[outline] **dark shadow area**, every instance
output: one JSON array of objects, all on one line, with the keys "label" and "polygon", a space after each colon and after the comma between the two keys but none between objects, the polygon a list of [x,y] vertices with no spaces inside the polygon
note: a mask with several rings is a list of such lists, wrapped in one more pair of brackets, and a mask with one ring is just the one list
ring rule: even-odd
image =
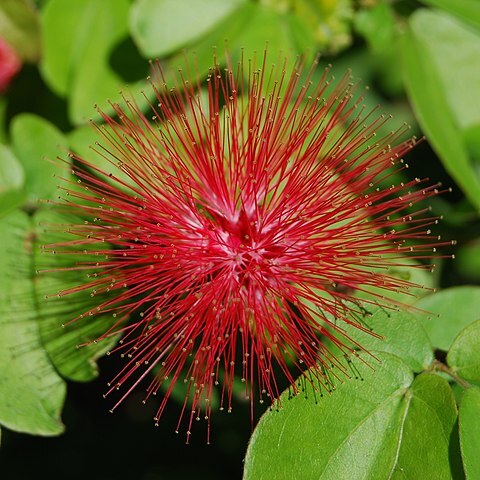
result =
[{"label": "dark shadow area", "polygon": [[64,132],[69,131],[72,127],[68,118],[67,102],[51,91],[44,82],[36,66],[26,64],[23,69],[12,84],[8,92],[8,99],[6,117],[7,126],[15,115],[22,113],[31,113],[36,114],[49,121]]},{"label": "dark shadow area", "polygon": [[137,48],[129,36],[116,45],[110,56],[109,62],[112,69],[118,73],[126,82],[130,82],[132,83],[144,79],[149,73],[149,65],[148,61],[141,57]]},{"label": "dark shadow area", "polygon": [[452,428],[450,437],[449,448],[449,459],[452,478],[454,480],[461,480],[465,479],[465,472],[464,472],[462,460],[460,452],[460,444],[459,433],[458,416]]},{"label": "dark shadow area", "polygon": [[134,480],[173,480],[207,479],[212,480],[241,479],[243,470],[243,460],[251,432],[250,403],[236,401],[232,413],[216,412],[211,417],[211,445],[206,444],[206,422],[202,420],[194,425],[189,445],[185,444],[185,427],[177,435],[175,431],[182,406],[171,400],[158,427],[154,426],[153,418],[160,398],[142,404],[144,393],[141,389],[130,396],[113,414],[109,413],[113,399],[101,397],[107,388],[106,383],[119,368],[113,356],[100,360],[102,377],[88,384],[69,383],[67,399],[63,414],[66,432],[58,437],[46,438],[17,433],[2,429],[2,447],[0,451],[0,464],[2,468],[2,480],[30,480],[38,477],[40,470],[42,478],[78,480],[115,480],[127,478]]}]

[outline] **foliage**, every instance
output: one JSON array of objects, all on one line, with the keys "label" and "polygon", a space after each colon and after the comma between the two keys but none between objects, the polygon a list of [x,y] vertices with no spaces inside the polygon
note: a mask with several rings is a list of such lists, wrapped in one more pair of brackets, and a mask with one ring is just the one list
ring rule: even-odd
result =
[{"label": "foliage", "polygon": [[[410,296],[395,294],[399,309],[373,303],[368,292],[358,296],[368,314],[365,320],[378,337],[343,326],[368,351],[341,358],[352,379],[334,378],[326,385],[318,385],[307,373],[298,379],[299,396],[288,388],[260,420],[247,447],[244,475],[245,479],[320,478],[467,478],[479,478],[480,398],[480,290],[479,283],[480,205],[480,10],[478,0],[394,0],[231,0],[101,0],[5,0],[0,3],[0,37],[13,47],[24,65],[0,99],[0,225],[2,240],[0,252],[0,421],[5,451],[21,437],[11,431],[40,436],[60,435],[64,430],[61,417],[68,384],[93,380],[98,374],[97,361],[117,342],[116,337],[99,344],[90,344],[111,320],[99,318],[88,330],[68,327],[73,308],[86,300],[56,298],[57,291],[79,281],[75,277],[61,278],[54,272],[36,274],[46,266],[42,248],[50,225],[63,222],[49,211],[49,202],[56,199],[60,177],[71,181],[69,148],[105,166],[103,157],[88,146],[96,139],[88,120],[102,121],[94,104],[113,114],[112,102],[131,94],[142,108],[147,102],[148,59],[158,57],[168,77],[184,65],[185,49],[194,54],[199,77],[204,78],[211,64],[213,46],[220,63],[225,60],[225,45],[231,53],[232,61],[268,47],[270,52],[282,51],[291,56],[304,53],[309,61],[320,51],[320,67],[332,62],[334,74],[341,76],[347,68],[371,88],[365,99],[368,108],[380,103],[383,111],[394,114],[394,122],[411,124],[413,133],[428,137],[408,158],[409,167],[397,181],[426,176],[453,188],[453,192],[430,200],[431,216],[444,219],[434,227],[435,234],[459,242],[439,252],[435,273],[426,276],[413,265],[393,274],[426,286]],[[232,440],[236,464],[226,466],[238,475],[246,445]],[[235,392],[242,424],[249,415],[240,385]],[[229,441],[216,447],[222,455],[228,452]],[[129,433],[122,442],[136,442],[135,434]],[[198,475],[213,478],[211,471],[199,471]],[[174,470],[182,467],[166,457]],[[163,432],[156,432],[161,445]],[[449,260],[453,252],[459,262]],[[214,449],[204,455],[215,456]]]},{"label": "foliage", "polygon": [[[399,337],[397,329],[402,312],[391,312],[383,319],[381,332],[385,341],[370,346],[369,355],[363,354],[344,361],[351,372],[352,380],[336,382],[330,391],[324,391],[306,376],[298,380],[302,393],[293,398],[287,390],[275,406],[263,416],[250,442],[245,465],[245,479],[294,478],[296,472],[302,470],[302,478],[446,478],[461,478],[463,474],[459,437],[472,435],[469,424],[467,434],[459,430],[458,409],[471,411],[470,399],[464,407],[465,399],[475,398],[473,392],[478,390],[473,383],[479,379],[478,367],[480,358],[478,351],[478,321],[463,329],[453,343],[447,355],[448,367],[433,358],[434,353],[430,339],[423,332],[415,336],[416,342],[407,337]],[[471,437],[462,446],[465,472],[476,467],[467,463],[473,459],[463,454],[466,444],[467,452],[477,441]],[[460,387],[463,392],[458,408],[450,384]],[[422,329],[419,319],[426,314],[418,314],[418,319],[413,318],[409,330]],[[441,325],[450,325],[451,317],[443,314],[437,322]],[[415,359],[415,363],[406,362],[405,350]],[[430,351],[430,357],[426,363],[425,350]],[[304,458],[310,458],[307,468],[304,463]]]}]

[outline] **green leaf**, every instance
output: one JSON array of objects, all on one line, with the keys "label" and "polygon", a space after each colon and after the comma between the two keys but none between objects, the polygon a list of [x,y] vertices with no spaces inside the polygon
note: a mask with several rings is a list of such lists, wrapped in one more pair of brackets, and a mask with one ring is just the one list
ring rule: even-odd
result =
[{"label": "green leaf", "polygon": [[448,351],[455,337],[468,325],[479,318],[480,292],[480,287],[466,286],[461,286],[442,290],[437,293],[424,297],[413,306],[425,311],[427,315],[422,315],[420,319],[435,349],[439,349],[444,351]]},{"label": "green leaf", "polygon": [[24,172],[22,166],[13,153],[10,148],[4,145],[0,144],[0,197],[6,192],[19,189],[23,186],[24,180]]},{"label": "green leaf", "polygon": [[[363,331],[352,325],[341,323],[341,327],[350,338],[362,346],[365,351],[380,351],[394,354],[401,358],[414,372],[419,372],[427,368],[433,361],[433,350],[425,330],[417,318],[406,310],[392,310],[378,306],[363,304],[364,308],[369,313],[360,319],[361,323],[376,335]],[[326,346],[335,354],[341,353],[330,341],[325,341]]]},{"label": "green leaf", "polygon": [[463,139],[470,155],[473,159],[475,163],[474,165],[478,172],[479,171],[480,151],[480,123],[468,127],[464,130],[463,135]]},{"label": "green leaf", "polygon": [[388,289],[371,286],[367,286],[363,287],[362,291],[358,291],[354,294],[359,298],[366,298],[375,300],[385,297],[402,305],[408,305],[412,304],[422,297],[430,293],[435,286],[434,279],[430,270],[426,269],[418,263],[408,258],[397,260],[400,265],[389,266],[381,272],[387,275],[406,281],[412,284],[408,289],[399,289],[396,291],[392,289]]},{"label": "green leaf", "polygon": [[[480,382],[480,319],[464,328],[454,340],[447,355],[447,363],[456,374],[469,381]],[[476,314],[480,318],[480,312]]]},{"label": "green leaf", "polygon": [[462,478],[460,453],[455,435],[455,431],[457,419],[457,411],[454,394],[447,381],[438,375],[428,373],[424,373],[416,377],[407,394],[411,401],[403,425],[398,454],[397,465],[391,478],[406,478],[410,479],[431,478],[439,479]]},{"label": "green leaf", "polygon": [[479,434],[480,430],[480,388],[473,387],[466,390],[462,398],[459,409],[459,427],[460,443],[465,473],[468,480],[474,480],[480,478]]},{"label": "green leaf", "polygon": [[[251,2],[247,2],[240,5],[232,14],[228,16],[214,29],[203,37],[191,50],[194,55],[194,62],[197,70],[200,75],[207,73],[213,62],[213,55],[215,50],[217,63],[221,64],[225,62],[225,50],[228,50],[232,64],[235,65],[242,54],[245,59],[257,54],[257,62],[260,62],[266,45],[272,59],[277,59],[279,54],[291,58],[298,53],[305,54],[308,61],[314,54],[310,33],[304,29],[304,25],[294,16],[281,14]],[[185,56],[182,51],[168,60],[166,70],[168,82],[172,75],[176,73],[176,68],[185,66]]]},{"label": "green leaf", "polygon": [[2,0],[0,3],[0,28],[1,36],[16,50],[23,60],[30,62],[37,62],[40,56],[40,29],[38,15],[36,11],[28,0]]},{"label": "green leaf", "polygon": [[478,239],[460,247],[455,254],[455,263],[454,261],[455,268],[460,274],[474,280],[480,280],[480,240]]},{"label": "green leaf", "polygon": [[[75,68],[81,54],[82,44],[87,41],[82,36],[87,37],[88,30],[83,26],[92,20],[88,2],[72,1],[67,3],[57,0],[53,0],[46,5],[42,12],[42,24],[44,49],[43,56],[40,66],[43,77],[52,89],[60,96],[66,96],[73,80]],[[75,39],[76,35],[80,38]]]},{"label": "green leaf", "polygon": [[54,197],[59,182],[55,175],[64,173],[64,166],[54,160],[59,155],[67,151],[67,142],[63,134],[52,124],[40,117],[32,114],[19,114],[12,120],[11,132],[13,151],[22,164],[25,172],[25,191],[29,202],[36,206],[39,199],[49,199]]},{"label": "green leaf", "polygon": [[[374,371],[358,364],[360,379],[352,380],[339,385],[335,391],[316,400],[311,390],[306,399],[299,395],[290,399],[289,392],[284,392],[280,398],[281,410],[267,412],[262,418],[251,437],[245,461],[244,479],[260,480],[274,478],[280,480],[294,478],[301,471],[303,479],[346,478],[354,479],[371,471],[376,458],[386,459],[386,451],[395,449],[399,433],[399,424],[404,414],[402,406],[404,393],[414,379],[409,367],[396,357],[384,353],[382,357],[383,362]],[[382,467],[375,465],[377,478],[386,478],[392,466],[387,463]],[[355,462],[349,462],[347,458],[355,452],[356,456]],[[368,450],[361,445],[368,442]]]},{"label": "green leaf", "polygon": [[23,203],[24,195],[21,189],[24,183],[24,171],[22,166],[9,147],[0,144],[0,217],[5,215],[12,210],[18,207]]},{"label": "green leaf", "polygon": [[[119,335],[111,335],[100,341],[95,341],[113,327],[117,320],[111,315],[90,316],[86,313],[93,310],[102,300],[97,297],[90,297],[90,291],[85,290],[67,295],[57,296],[57,293],[90,281],[83,272],[75,271],[41,271],[70,267],[76,263],[71,256],[48,258],[51,254],[40,254],[42,245],[46,243],[72,240],[69,235],[58,231],[62,224],[68,223],[70,219],[50,210],[42,210],[35,215],[34,220],[38,229],[38,242],[34,257],[35,267],[40,271],[35,283],[35,290],[38,300],[39,328],[42,341],[51,361],[62,376],[75,381],[90,381],[98,375],[96,360],[105,354],[119,340]],[[82,318],[70,323],[74,319],[87,314]],[[85,261],[85,254],[80,258]]]},{"label": "green leaf", "polygon": [[[295,51],[304,56],[308,61],[312,60],[317,50],[311,45],[314,45],[314,38],[312,30],[305,27],[305,23],[296,15],[286,15],[284,18],[284,24],[287,24],[288,31]],[[272,49],[271,53],[275,53]]]},{"label": "green leaf", "polygon": [[410,17],[410,28],[403,40],[403,55],[406,86],[419,122],[447,170],[463,190],[473,204],[480,210],[480,181],[470,161],[467,147],[464,143],[462,130],[473,124],[478,122],[479,112],[471,98],[471,92],[480,85],[480,72],[477,68],[477,59],[480,52],[480,39],[456,20],[444,14],[423,10],[419,10]]},{"label": "green leaf", "polygon": [[340,384],[331,394],[321,397],[314,393],[308,382],[303,381],[309,399],[301,395],[290,398],[288,391],[281,395],[281,410],[267,412],[260,421],[251,438],[245,461],[244,479],[264,480],[274,478],[278,480],[297,478],[300,471],[302,480],[344,478],[352,479],[379,478],[424,478],[451,479],[448,457],[449,434],[456,417],[453,395],[446,381],[434,375],[420,375],[414,382],[412,371],[398,357],[384,353],[379,353],[382,363],[375,366],[375,370],[367,367],[360,361],[356,360],[360,378]]},{"label": "green leaf", "polygon": [[444,10],[477,27],[480,28],[480,3],[476,0],[422,0],[423,3],[438,7]]},{"label": "green leaf", "polygon": [[371,8],[360,9],[356,14],[354,18],[354,25],[357,31],[366,39],[371,50],[375,53],[380,53],[391,48],[391,44],[394,42],[395,32],[395,18],[394,13],[390,5],[386,3],[379,3]]},{"label": "green leaf", "polygon": [[272,58],[276,58],[279,52],[287,56],[297,53],[295,50],[295,43],[291,28],[295,28],[295,22],[290,23],[287,15],[280,14],[272,10],[255,5],[256,8],[252,9],[248,22],[238,37],[229,42],[229,46],[233,54],[233,59],[236,60],[235,56],[235,52],[243,48],[247,56],[251,56],[253,52],[258,51],[261,58],[261,53],[268,43],[268,49]]},{"label": "green leaf", "polygon": [[25,199],[24,191],[18,191],[14,190],[14,191],[7,192],[0,195],[0,218],[10,213],[11,211],[21,207],[24,203]]},{"label": "green leaf", "polygon": [[125,81],[112,67],[112,58],[114,51],[128,36],[127,18],[130,4],[129,0],[71,0],[67,2],[60,0],[50,0],[43,11],[42,20],[44,35],[44,54],[41,66],[42,74],[47,82],[59,95],[69,97],[69,116],[73,123],[78,124],[86,122],[90,118],[100,118],[93,108],[94,104],[99,103],[101,107],[109,112],[113,111],[105,99],[119,97],[119,90],[124,87]]},{"label": "green leaf", "polygon": [[[363,8],[358,10],[354,18],[354,26],[357,32],[365,38],[370,52],[370,61],[374,66],[377,73],[376,82],[380,81],[382,89],[394,96],[400,96],[404,89],[401,75],[391,74],[397,69],[399,55],[398,28],[394,11],[391,5],[385,2],[381,2],[369,8]],[[384,98],[381,103],[384,105]]]},{"label": "green leaf", "polygon": [[[44,55],[41,66],[44,77],[54,91],[65,97],[76,82],[76,75],[79,68],[88,66],[81,63],[90,63],[90,71],[97,76],[95,70],[99,69],[104,70],[106,57],[115,42],[124,37],[127,32],[127,26],[126,21],[128,9],[128,0],[105,0],[101,2],[93,0],[71,0],[67,3],[61,0],[50,0],[42,12],[42,24],[44,35]],[[100,60],[100,65],[96,65],[92,62]],[[106,84],[111,79],[105,77]]]},{"label": "green leaf", "polygon": [[132,7],[130,13],[130,29],[133,37],[145,57],[162,57],[175,52],[199,39],[236,10],[246,0],[231,0],[227,3],[223,0],[198,0],[194,2],[187,0],[138,0]]},{"label": "green leaf", "polygon": [[[199,75],[206,75],[213,62],[214,50],[217,56],[217,61],[220,65],[225,59],[225,42],[228,41],[229,52],[235,51],[231,46],[231,40],[239,36],[246,26],[256,6],[249,2],[240,6],[235,12],[224,19],[219,26],[202,37],[191,50],[191,53],[194,58],[193,63],[189,59],[190,65],[194,64]],[[168,83],[177,76],[177,68],[185,68],[185,52],[179,52],[171,57],[162,68],[165,67],[165,74]]]},{"label": "green leaf", "polygon": [[411,17],[410,24],[417,42],[421,43],[429,59],[430,66],[440,80],[443,95],[447,102],[456,124],[462,132],[473,125],[480,125],[480,110],[476,101],[472,101],[472,93],[480,90],[480,68],[478,68],[478,59],[480,55],[480,32],[476,32],[459,20],[445,13],[425,10],[420,10]]},{"label": "green leaf", "polygon": [[65,385],[50,362],[41,344],[35,313],[36,306],[33,293],[32,270],[32,231],[28,216],[18,211],[0,220],[0,231],[2,231],[2,249],[0,249],[0,270],[2,274],[0,278],[0,369],[2,373],[0,377],[0,423],[12,430],[40,435],[57,435],[63,431],[60,415],[66,390]]}]

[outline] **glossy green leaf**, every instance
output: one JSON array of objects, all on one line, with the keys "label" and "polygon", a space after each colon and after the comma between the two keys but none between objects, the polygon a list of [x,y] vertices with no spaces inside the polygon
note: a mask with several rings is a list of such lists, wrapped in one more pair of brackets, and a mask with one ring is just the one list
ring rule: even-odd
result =
[{"label": "glossy green leaf", "polygon": [[7,40],[16,50],[23,60],[30,62],[34,62],[38,61],[41,52],[40,31],[38,13],[28,0],[2,0],[0,3],[0,27],[1,37]]},{"label": "glossy green leaf", "polygon": [[[214,51],[217,63],[221,64],[225,62],[225,50],[228,50],[232,64],[235,65],[242,54],[246,59],[256,55],[260,62],[266,45],[272,58],[277,59],[279,54],[291,59],[298,53],[305,54],[307,60],[312,58],[315,52],[312,46],[311,35],[304,27],[295,16],[284,15],[251,2],[247,2],[240,5],[235,12],[224,19],[219,26],[203,37],[191,50],[194,56],[194,64],[201,75],[207,72],[212,65]],[[169,80],[178,67],[183,67],[185,63],[185,57],[183,51],[168,60],[167,79]]]},{"label": "glossy green leaf", "polygon": [[3,216],[12,210],[20,206],[24,200],[24,195],[21,189],[24,183],[24,171],[22,166],[9,147],[0,144],[0,216]]},{"label": "glossy green leaf", "polygon": [[459,20],[445,13],[421,10],[412,16],[410,24],[417,42],[421,43],[428,56],[430,66],[440,80],[443,95],[448,103],[449,109],[452,113],[455,123],[462,132],[473,125],[480,125],[480,109],[478,103],[472,100],[472,92],[477,92],[480,88],[480,68],[477,61],[480,56],[480,31],[476,32]]},{"label": "glossy green leaf", "polygon": [[420,319],[432,343],[434,348],[448,351],[455,337],[467,326],[479,318],[480,292],[480,287],[466,286],[461,286],[442,290],[437,293],[427,296],[418,301],[414,306],[426,312]]},{"label": "glossy green leaf", "polygon": [[283,19],[284,24],[288,30],[290,39],[295,50],[300,54],[305,56],[306,60],[313,60],[316,50],[314,47],[314,41],[313,32],[309,29],[305,28],[305,23],[296,15],[286,15]]},{"label": "glossy green leaf", "polygon": [[465,276],[473,280],[480,280],[480,240],[477,240],[464,245],[458,249],[455,255],[455,269],[464,276]]},{"label": "glossy green leaf", "polygon": [[480,3],[476,0],[422,0],[423,3],[438,7],[455,15],[466,22],[470,23],[480,29]]},{"label": "glossy green leaf", "polygon": [[268,43],[268,49],[273,58],[277,58],[278,52],[290,57],[295,53],[295,46],[287,16],[279,14],[272,10],[257,5],[252,11],[247,24],[238,37],[232,40],[229,44],[233,53],[243,48],[248,56],[251,56],[254,51],[261,53]]},{"label": "glossy green leaf", "polygon": [[430,293],[435,286],[434,278],[430,270],[426,269],[414,261],[408,258],[397,260],[400,265],[390,266],[381,271],[384,274],[396,278],[398,278],[411,284],[407,289],[402,289],[394,290],[390,288],[385,289],[373,286],[365,286],[362,290],[355,293],[357,297],[377,300],[385,297],[398,303],[404,305],[409,305],[414,303],[420,298]]},{"label": "glossy green leaf", "polygon": [[[469,381],[480,382],[480,319],[464,328],[454,340],[447,355],[447,360],[448,364],[456,374]],[[476,314],[480,318],[480,311]]]},{"label": "glossy green leaf", "polygon": [[[114,44],[126,35],[127,31],[126,21],[128,9],[128,0],[105,0],[100,2],[93,0],[72,0],[67,3],[61,0],[51,0],[42,11],[42,23],[44,35],[44,54],[41,67],[45,78],[53,89],[59,94],[65,96],[76,82],[77,71],[81,68],[89,69],[92,74],[98,69],[105,70],[105,63],[107,55]],[[111,82],[111,72],[107,72],[107,78],[103,78],[98,87],[103,88],[103,84]],[[99,61],[100,65],[94,64]]]},{"label": "glossy green leaf", "polygon": [[52,198],[55,194],[59,180],[55,177],[64,173],[64,167],[55,159],[67,151],[67,142],[64,136],[57,128],[41,117],[31,114],[20,114],[13,119],[11,127],[11,134],[13,150],[16,156],[20,161],[25,172],[25,191],[28,200],[33,206],[38,207],[38,200]]},{"label": "glossy green leaf", "polygon": [[[208,71],[212,66],[214,53],[215,52],[218,64],[221,64],[225,59],[225,49],[226,43],[230,52],[235,52],[235,48],[232,48],[232,41],[239,36],[246,27],[250,18],[257,7],[249,2],[240,6],[235,12],[224,19],[219,26],[202,37],[189,52],[194,58],[193,62],[200,75],[206,75]],[[185,56],[184,52],[179,52],[171,57],[165,65],[165,74],[168,81],[177,75],[177,69],[185,67]]]},{"label": "glossy green leaf", "polygon": [[302,480],[344,478],[354,479],[377,478],[423,478],[450,479],[450,469],[448,455],[449,435],[456,417],[453,395],[446,381],[434,375],[422,375],[413,380],[413,374],[406,364],[397,357],[389,354],[378,354],[382,361],[373,371],[357,360],[356,366],[362,379],[351,380],[339,385],[331,394],[320,397],[306,383],[307,399],[302,394],[289,399],[289,391],[281,395],[281,410],[267,412],[262,418],[252,436],[246,456],[244,479],[266,480],[273,478],[280,480],[298,478],[300,471]]},{"label": "glossy green leaf", "polygon": [[18,208],[22,207],[25,201],[25,195],[23,191],[15,190],[0,194],[0,218],[8,214],[12,211]]},{"label": "glossy green leaf", "polygon": [[[306,400],[302,394],[292,398],[285,392],[280,399],[282,407],[279,411],[270,411],[264,415],[256,428],[250,441],[245,461],[244,479],[260,480],[274,478],[280,480],[294,478],[301,471],[303,479],[338,478],[357,478],[360,474],[365,478],[378,457],[386,459],[386,451],[394,449],[398,442],[399,424],[404,415],[402,400],[404,393],[414,379],[409,367],[396,357],[384,354],[382,365],[376,365],[375,372],[359,364],[361,378],[340,384],[332,394],[316,399],[311,390]],[[379,478],[388,476],[391,466],[388,461],[382,468],[375,467]],[[355,452],[356,458],[354,462],[349,461],[348,456]],[[368,450],[362,447],[362,441],[369,444]],[[388,431],[387,425],[393,426]]]},{"label": "glossy green leaf", "polygon": [[[403,40],[403,55],[406,86],[419,122],[432,145],[443,162],[446,169],[464,191],[472,203],[480,210],[480,181],[470,161],[467,147],[464,142],[462,130],[478,120],[479,110],[471,100],[470,93],[480,81],[480,71],[477,67],[480,41],[471,42],[463,37],[476,38],[474,34],[468,31],[456,20],[444,14],[420,10],[411,16],[410,27]],[[458,72],[455,66],[459,64],[458,59],[462,59],[462,65]]]},{"label": "glossy green leaf", "polygon": [[[382,90],[388,93],[393,97],[402,95],[404,91],[403,80],[401,76],[392,74],[397,68],[399,55],[398,28],[395,13],[391,5],[385,2],[380,2],[370,8],[359,9],[355,15],[354,20],[354,26],[356,31],[365,38],[370,54],[369,61],[375,69],[376,76],[375,80],[380,83]],[[385,105],[385,99],[382,99],[382,105]]]},{"label": "glossy green leaf", "polygon": [[[372,332],[372,334],[361,330],[352,325],[344,324],[339,325],[349,337],[363,347],[364,351],[377,351],[391,353],[400,357],[414,372],[419,372],[427,368],[433,362],[433,350],[425,330],[417,318],[406,310],[395,310],[379,306],[364,304],[364,308],[368,313],[357,319],[362,325]],[[342,353],[330,342],[326,340],[326,346],[334,353]]]},{"label": "glossy green leaf", "polygon": [[[44,51],[42,61],[40,65],[43,77],[52,89],[61,96],[66,96],[72,84],[77,62],[82,49],[81,41],[86,41],[88,29],[86,28],[95,12],[89,13],[88,4],[92,2],[71,1],[67,3],[57,0],[50,1],[42,11],[42,20]],[[74,36],[81,37],[77,40]]]},{"label": "glossy green leaf", "polygon": [[[119,340],[119,335],[110,335],[97,343],[96,340],[110,329],[117,321],[111,314],[94,316],[87,315],[103,300],[97,297],[91,297],[91,292],[86,290],[67,295],[57,296],[57,293],[82,285],[89,281],[85,273],[74,271],[47,271],[49,270],[73,266],[76,260],[69,256],[61,257],[41,252],[41,246],[53,242],[71,240],[70,236],[62,232],[61,224],[68,223],[69,219],[49,210],[37,212],[33,220],[37,224],[38,238],[34,258],[35,268],[40,271],[35,283],[35,290],[38,300],[39,329],[43,344],[52,362],[61,375],[71,380],[80,381],[90,381],[98,375],[96,360],[105,354]],[[69,323],[81,315],[85,317]],[[86,260],[85,255],[79,254],[82,260]]]},{"label": "glossy green leaf", "polygon": [[459,429],[460,443],[464,468],[467,480],[474,480],[480,478],[479,431],[480,433],[480,388],[473,387],[466,390],[461,400],[459,408]]},{"label": "glossy green leaf", "polygon": [[478,164],[480,160],[480,123],[469,126],[465,129],[463,133],[463,139],[470,155],[474,161],[478,172]]},{"label": "glossy green leaf", "polygon": [[2,249],[0,249],[0,270],[2,274],[0,278],[0,369],[2,373],[0,377],[0,423],[13,430],[40,435],[56,435],[63,431],[60,414],[65,394],[65,385],[51,363],[41,344],[35,312],[36,303],[34,297],[32,277],[33,276],[31,259],[33,244],[33,232],[28,217],[23,213],[17,211],[0,220],[0,230],[2,234]]},{"label": "glossy green leaf", "polygon": [[424,373],[416,377],[405,397],[409,404],[402,429],[402,435],[400,439],[397,464],[391,478],[399,479],[404,478],[412,479],[429,478],[441,479],[462,478],[461,460],[458,445],[458,438],[455,434],[457,418],[457,409],[453,392],[446,380],[436,374]]},{"label": "glossy green leaf", "polygon": [[24,172],[22,166],[9,147],[0,144],[0,196],[6,192],[19,189],[23,186],[24,180]]},{"label": "glossy green leaf", "polygon": [[[120,44],[128,38],[128,13],[130,4],[129,0],[71,0],[67,2],[60,0],[50,0],[44,9],[42,19],[44,34],[44,54],[41,66],[41,70],[46,81],[60,95],[69,97],[69,116],[74,124],[84,123],[90,118],[99,118],[93,107],[97,103],[106,110],[111,111],[107,99],[115,99],[119,97],[119,90],[125,86],[125,81],[112,66],[115,48],[122,48]],[[145,64],[145,76],[149,67]],[[132,91],[136,91],[138,85],[132,87]],[[121,50],[121,55],[126,55],[125,50]]]},{"label": "glossy green leaf", "polygon": [[367,41],[370,48],[374,53],[378,53],[390,48],[395,36],[395,18],[394,13],[390,5],[386,3],[379,3],[371,8],[360,9],[356,14],[354,20],[354,25],[356,29]]},{"label": "glossy green leaf", "polygon": [[245,0],[233,0],[226,2],[222,0],[198,0],[194,2],[187,0],[139,0],[133,4],[130,13],[130,29],[133,37],[143,54],[147,57],[161,57],[175,52],[200,38],[234,12]]}]

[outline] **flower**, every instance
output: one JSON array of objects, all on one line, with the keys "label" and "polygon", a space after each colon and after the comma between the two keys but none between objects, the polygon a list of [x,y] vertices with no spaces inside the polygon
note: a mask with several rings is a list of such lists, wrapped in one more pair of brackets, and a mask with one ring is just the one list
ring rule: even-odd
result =
[{"label": "flower", "polygon": [[[207,94],[204,101],[200,81],[188,81],[180,71],[180,79],[172,89],[158,64],[151,84],[155,97],[146,116],[134,101],[124,97],[125,105],[112,104],[116,116],[110,116],[99,109],[105,124],[97,128],[102,138],[96,149],[109,163],[106,169],[74,154],[73,172],[80,188],[67,187],[68,196],[60,203],[65,209],[86,219],[67,228],[72,239],[45,247],[58,253],[85,252],[88,258],[67,269],[88,272],[88,281],[58,294],[66,295],[82,291],[100,299],[96,307],[75,317],[72,321],[88,321],[89,316],[111,314],[118,320],[103,336],[122,331],[123,337],[116,350],[129,360],[111,383],[108,393],[122,392],[114,408],[152,371],[156,374],[147,388],[146,399],[166,384],[155,420],[160,419],[175,383],[186,382],[187,391],[182,417],[187,417],[189,435],[194,419],[210,418],[212,390],[219,388],[223,405],[231,410],[234,374],[241,376],[249,400],[279,397],[279,373],[295,386],[295,373],[312,367],[319,382],[329,388],[322,367],[341,364],[321,342],[326,336],[347,353],[354,351],[341,327],[342,321],[366,329],[357,318],[365,311],[353,293],[374,287],[380,292],[406,291],[415,284],[388,274],[388,268],[404,264],[404,257],[429,258],[439,239],[430,240],[430,226],[437,221],[416,203],[438,192],[437,185],[426,186],[426,179],[386,185],[398,171],[407,167],[401,158],[416,144],[415,138],[403,141],[404,128],[376,139],[376,132],[389,118],[366,111],[348,74],[336,84],[332,84],[328,67],[319,81],[314,81],[316,63],[307,71],[299,59],[293,64],[281,58],[273,65],[266,54],[220,68],[216,61],[205,82]],[[383,304],[389,304],[382,294],[375,293]]]},{"label": "flower", "polygon": [[0,37],[0,94],[4,93],[9,85],[14,76],[17,74],[21,67],[21,60],[16,52],[4,39]]}]

